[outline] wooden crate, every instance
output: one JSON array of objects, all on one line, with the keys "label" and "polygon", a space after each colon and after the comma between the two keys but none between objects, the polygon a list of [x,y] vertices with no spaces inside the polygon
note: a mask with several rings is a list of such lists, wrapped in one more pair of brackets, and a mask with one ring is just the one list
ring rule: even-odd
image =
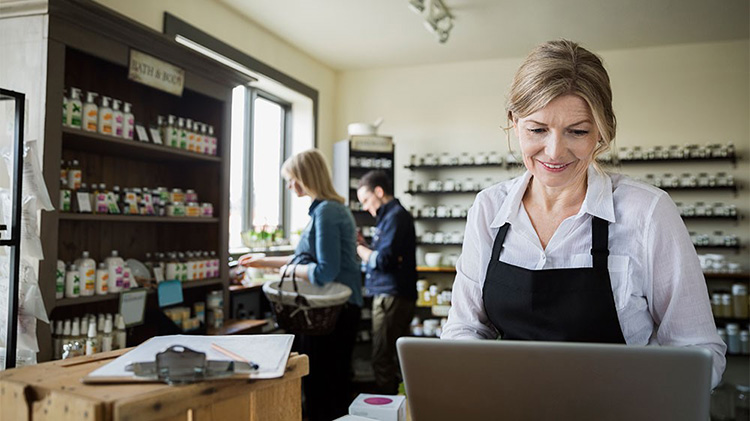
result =
[{"label": "wooden crate", "polygon": [[282,378],[267,380],[227,380],[204,382],[181,386],[141,383],[135,384],[91,385],[81,383],[81,378],[90,372],[122,354],[126,350],[120,350],[89,356],[51,362],[0,372],[0,421],[50,420],[117,421],[184,420],[198,421],[223,420],[301,420],[301,378],[309,372],[308,356],[292,354],[288,361],[286,374]]}]

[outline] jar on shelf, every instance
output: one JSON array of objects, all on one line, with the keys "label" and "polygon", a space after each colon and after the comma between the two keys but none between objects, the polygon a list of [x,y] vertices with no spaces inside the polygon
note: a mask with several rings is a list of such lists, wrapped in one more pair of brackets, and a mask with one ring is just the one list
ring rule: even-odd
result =
[{"label": "jar on shelf", "polygon": [[213,217],[213,213],[214,213],[212,204],[208,202],[204,202],[202,203],[201,204],[201,216],[204,217]]},{"label": "jar on shelf", "polygon": [[726,325],[727,339],[727,353],[732,354],[740,354],[741,350],[740,337],[740,328],[738,323],[729,323]]},{"label": "jar on shelf", "polygon": [[201,210],[200,205],[196,202],[188,202],[185,206],[185,216],[192,217],[199,217],[201,214]]},{"label": "jar on shelf", "polygon": [[721,317],[727,318],[732,317],[733,312],[732,303],[732,296],[728,293],[722,293],[721,298]]},{"label": "jar on shelf", "polygon": [[699,173],[698,177],[697,178],[698,186],[701,187],[708,187],[709,185],[709,177],[707,173]]},{"label": "jar on shelf", "polygon": [[198,196],[194,189],[187,189],[185,195],[185,201],[188,202],[198,202]]},{"label": "jar on shelf", "polygon": [[459,157],[459,164],[462,165],[473,165],[474,163],[474,158],[466,152],[463,152]]},{"label": "jar on shelf", "polygon": [[744,319],[748,319],[748,289],[746,285],[739,283],[737,283],[732,286],[732,295],[733,313],[734,317]]}]

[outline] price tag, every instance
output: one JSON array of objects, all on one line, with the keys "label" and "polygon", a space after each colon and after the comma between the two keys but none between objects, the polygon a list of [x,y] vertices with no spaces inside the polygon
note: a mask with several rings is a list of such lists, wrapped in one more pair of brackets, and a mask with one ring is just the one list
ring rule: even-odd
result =
[{"label": "price tag", "polygon": [[144,126],[137,124],[135,126],[138,139],[139,140],[143,142],[148,142],[149,140],[147,132]]},{"label": "price tag", "polygon": [[78,213],[90,213],[92,212],[90,200],[89,193],[85,192],[76,192],[76,197],[78,205]]},{"label": "price tag", "polygon": [[152,127],[148,129],[151,135],[151,139],[154,144],[159,144],[159,145],[163,144],[158,128]]}]

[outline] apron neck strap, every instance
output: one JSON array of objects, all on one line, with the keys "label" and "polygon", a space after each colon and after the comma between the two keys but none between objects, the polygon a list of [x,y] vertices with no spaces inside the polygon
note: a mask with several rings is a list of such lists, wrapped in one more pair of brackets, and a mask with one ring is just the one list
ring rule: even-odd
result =
[{"label": "apron neck strap", "polygon": [[608,258],[609,254],[608,245],[608,222],[600,218],[594,216],[592,220],[592,246],[591,253],[593,260],[593,267],[596,269],[608,270]]}]

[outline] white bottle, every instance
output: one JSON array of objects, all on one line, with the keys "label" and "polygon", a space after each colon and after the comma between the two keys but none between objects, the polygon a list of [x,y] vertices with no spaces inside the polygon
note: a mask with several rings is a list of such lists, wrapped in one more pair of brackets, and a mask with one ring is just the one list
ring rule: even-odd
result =
[{"label": "white bottle", "polygon": [[193,252],[186,252],[185,264],[187,268],[186,275],[186,280],[189,281],[195,280],[197,276],[196,271],[197,265],[197,261],[194,257]]},{"label": "white bottle", "polygon": [[70,319],[66,319],[64,322],[64,326],[63,331],[60,352],[60,359],[62,356],[62,352],[63,346],[70,343],[71,341],[71,336],[72,332],[71,321]]},{"label": "white bottle", "polygon": [[122,290],[125,291],[135,287],[135,282],[133,278],[131,269],[127,263],[124,263],[123,270],[123,281]]},{"label": "white bottle", "polygon": [[124,115],[122,111],[120,111],[120,105],[122,102],[121,100],[113,99],[112,104],[112,132],[113,136],[118,137],[123,137]]},{"label": "white bottle", "polygon": [[218,256],[217,256],[215,251],[210,251],[211,260],[212,274],[212,278],[218,278],[220,274],[220,262]]},{"label": "white bottle", "polygon": [[71,94],[66,104],[66,125],[72,128],[80,129],[82,128],[83,106],[81,100],[81,90],[71,86]]},{"label": "white bottle", "polygon": [[63,320],[56,320],[55,327],[53,339],[53,359],[57,360],[61,358],[62,352],[62,347],[64,335]]},{"label": "white bottle", "polygon": [[111,98],[106,96],[102,96],[101,102],[101,106],[99,110],[98,127],[98,132],[102,134],[109,135],[113,135],[113,111],[109,104],[110,104]]},{"label": "white bottle", "polygon": [[169,253],[169,259],[166,264],[165,276],[165,280],[180,280],[180,265],[176,258],[176,255],[173,253]]},{"label": "white bottle", "polygon": [[92,259],[91,259],[88,251],[83,251],[81,259],[78,260],[78,265],[80,276],[80,283],[81,287],[80,294],[82,296],[92,296],[95,294],[96,278],[96,262]]},{"label": "white bottle", "polygon": [[95,291],[97,295],[107,295],[109,288],[109,270],[104,262],[100,262],[96,271],[96,276]]},{"label": "white bottle", "polygon": [[82,126],[83,130],[93,132],[97,132],[98,118],[98,106],[94,102],[98,94],[94,92],[87,92],[87,96],[86,101],[83,105],[83,109]]},{"label": "white bottle", "polygon": [[188,137],[188,131],[185,126],[185,118],[179,117],[177,121],[178,131],[178,148],[183,149],[187,149]]},{"label": "white bottle", "polygon": [[113,336],[113,349],[124,349],[127,345],[127,338],[124,321],[123,317],[119,314],[115,315],[116,323],[116,329]]},{"label": "white bottle", "polygon": [[187,136],[187,145],[186,149],[194,152],[196,147],[195,139],[196,135],[193,129],[193,120],[186,117],[185,122],[185,129]]},{"label": "white bottle", "polygon": [[176,124],[177,118],[173,115],[168,115],[166,123],[164,127],[164,133],[163,140],[167,146],[178,148],[179,146],[179,131]]},{"label": "white bottle", "polygon": [[108,318],[109,319],[105,319],[104,328],[101,344],[101,351],[106,352],[111,351],[113,348],[112,324],[112,320]]},{"label": "white bottle", "polygon": [[97,328],[97,338],[99,342],[100,348],[100,352],[101,350],[102,338],[103,338],[105,323],[105,317],[103,313],[99,313],[98,315],[96,324]]},{"label": "white bottle", "polygon": [[92,355],[99,352],[99,343],[97,339],[97,333],[96,322],[90,322],[88,325],[88,331],[86,343],[85,355]]},{"label": "white bottle", "polygon": [[204,141],[204,135],[201,129],[204,123],[194,122],[193,131],[195,135],[195,152],[203,154],[205,146]]},{"label": "white bottle", "polygon": [[68,268],[68,271],[66,272],[65,289],[65,298],[77,298],[80,294],[80,276],[78,268],[75,264],[71,264]]},{"label": "white bottle", "polygon": [[[79,321],[76,317],[72,324],[71,334],[69,344],[73,344],[77,343],[80,345],[81,341],[80,326]],[[73,357],[81,355],[79,352],[75,352],[68,355],[68,357]]]},{"label": "white bottle", "polygon": [[60,299],[64,298],[65,292],[65,285],[66,269],[65,264],[62,260],[58,260],[56,270],[56,287],[55,298]]},{"label": "white bottle", "polygon": [[124,103],[123,120],[123,127],[122,131],[123,133],[123,137],[127,139],[134,139],[134,116],[131,111],[132,104],[126,102]]},{"label": "white bottle", "polygon": [[214,130],[213,126],[208,125],[208,135],[207,137],[209,141],[210,153],[208,154],[213,155],[217,155],[217,139],[214,135]]},{"label": "white bottle", "polygon": [[187,260],[184,253],[180,252],[179,252],[177,256],[178,257],[178,261],[180,264],[180,268],[179,272],[180,280],[185,283],[188,279],[188,265]]},{"label": "white bottle", "polygon": [[109,273],[109,283],[108,288],[109,292],[116,293],[121,292],[123,285],[123,279],[124,261],[118,254],[118,250],[112,250],[111,256],[105,259],[105,263],[107,266]]}]

